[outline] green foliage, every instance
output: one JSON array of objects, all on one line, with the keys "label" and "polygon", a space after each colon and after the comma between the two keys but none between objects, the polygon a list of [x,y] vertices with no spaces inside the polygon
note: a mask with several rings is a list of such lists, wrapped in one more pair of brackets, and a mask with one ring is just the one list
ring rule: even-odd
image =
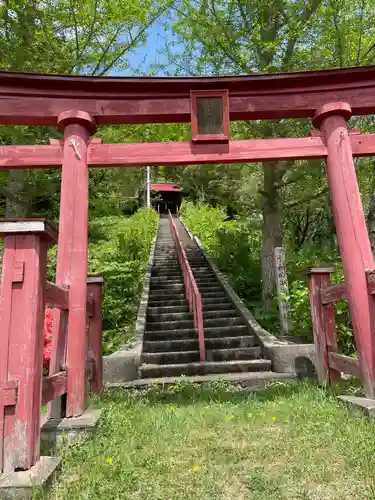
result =
[{"label": "green foliage", "polygon": [[75,73],[97,75],[103,75],[114,69],[125,69],[129,66],[127,54],[146,41],[147,30],[170,5],[170,1],[136,0],[129,2],[125,0],[86,0],[82,2],[78,0],[62,0],[43,2],[38,2],[27,0],[8,0],[0,5],[0,53],[1,69],[16,71],[37,71],[55,73]]},{"label": "green foliage", "polygon": [[253,223],[242,216],[228,221],[224,211],[221,207],[214,208],[201,204],[193,204],[185,201],[182,206],[182,216],[190,230],[200,238],[204,247],[213,258],[221,270],[225,272],[236,291],[247,303],[253,305],[259,302],[260,294],[260,262],[261,234],[259,230],[254,227]]},{"label": "green foliage", "polygon": [[143,209],[131,217],[124,217],[112,216],[97,218],[90,221],[89,266],[89,272],[103,274],[105,279],[103,294],[103,348],[104,354],[109,354],[127,342],[133,340],[135,320],[144,276],[147,266],[151,242],[154,238],[158,221],[158,215],[153,210]]}]

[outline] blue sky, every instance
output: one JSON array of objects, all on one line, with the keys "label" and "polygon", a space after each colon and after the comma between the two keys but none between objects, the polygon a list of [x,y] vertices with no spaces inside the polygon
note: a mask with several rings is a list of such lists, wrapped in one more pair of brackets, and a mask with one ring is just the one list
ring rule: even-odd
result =
[{"label": "blue sky", "polygon": [[[144,46],[140,46],[134,51],[128,55],[129,69],[121,74],[128,75],[134,75],[135,73],[150,74],[153,65],[166,65],[168,62],[165,52],[165,48],[166,42],[170,40],[172,36],[171,31],[166,31],[164,25],[165,20],[161,18],[154,24],[153,24],[148,33],[146,45]],[[162,75],[164,71],[158,71],[157,75]]]}]

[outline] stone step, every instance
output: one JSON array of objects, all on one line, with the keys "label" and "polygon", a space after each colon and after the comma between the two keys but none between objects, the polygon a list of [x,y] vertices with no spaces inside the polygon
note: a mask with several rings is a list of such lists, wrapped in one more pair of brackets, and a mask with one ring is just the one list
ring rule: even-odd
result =
[{"label": "stone step", "polygon": [[[193,313],[189,312],[189,308],[185,308],[188,310],[178,311],[155,312],[148,310],[147,313],[147,322],[159,322],[178,321],[193,318]],[[204,319],[227,318],[231,318],[236,315],[236,311],[233,309],[224,309],[220,310],[203,311]]]},{"label": "stone step", "polygon": [[[157,331],[176,330],[183,329],[191,327],[193,322],[193,314],[185,314],[185,318],[174,320],[165,321],[167,320],[160,320],[160,318],[147,318],[146,330],[159,330]],[[225,317],[204,318],[204,328],[215,327],[227,327],[232,326],[243,325],[244,321],[242,317],[237,316]]]},{"label": "stone step", "polygon": [[151,275],[151,281],[157,282],[174,281],[179,282],[183,280],[183,276],[181,272],[174,272],[172,273],[154,274],[153,272]]},{"label": "stone step", "polygon": [[162,253],[154,253],[154,262],[167,263],[167,262],[171,265],[179,263],[176,252],[172,253],[160,252]]},{"label": "stone step", "polygon": [[164,284],[168,282],[172,283],[179,284],[183,281],[183,277],[182,273],[176,274],[171,274],[167,273],[169,274],[165,274],[157,275],[158,276],[152,275],[150,280],[154,283],[159,283]]},{"label": "stone step", "polygon": [[168,280],[164,282],[154,282],[152,279],[150,283],[150,288],[153,292],[154,290],[165,291],[183,291],[185,288],[184,282],[185,281],[181,280],[179,282],[170,280],[168,282]]},{"label": "stone step", "polygon": [[183,350],[182,351],[152,352],[143,352],[141,359],[141,362],[145,364],[161,365],[182,363],[199,362],[200,360],[200,355],[199,350],[193,350],[189,351]]},{"label": "stone step", "polygon": [[175,321],[158,321],[158,317],[156,321],[149,321],[149,317],[147,320],[146,327],[146,332],[150,330],[155,331],[165,331],[170,330],[175,331],[181,329],[189,329],[193,327],[193,315],[192,315],[186,319]]},{"label": "stone step", "polygon": [[220,292],[224,291],[223,287],[217,282],[213,283],[205,284],[202,284],[204,285],[198,284],[199,289],[201,293]]},{"label": "stone step", "polygon": [[163,293],[166,291],[182,291],[186,288],[183,281],[178,283],[170,282],[169,284],[168,282],[162,283],[158,282],[154,283],[155,282],[151,281],[151,290],[154,291],[162,291]]},{"label": "stone step", "polygon": [[175,260],[169,264],[170,263],[162,263],[153,261],[153,270],[156,271],[166,271],[173,270],[178,271],[182,270],[180,268],[179,260],[178,262],[177,259],[173,259]]},{"label": "stone step", "polygon": [[154,283],[159,282],[163,283],[167,281],[172,281],[181,282],[182,279],[183,281],[183,276],[181,272],[175,272],[171,273],[167,273],[155,275],[151,274],[151,279]]},{"label": "stone step", "polygon": [[181,272],[171,273],[154,273],[152,272],[151,276],[151,280],[153,280],[156,278],[161,278],[159,279],[166,281],[164,280],[178,281],[183,280],[183,276]]},{"label": "stone step", "polygon": [[[144,335],[144,340],[167,340],[197,338],[197,330],[193,328],[180,328],[176,330],[169,329],[165,330],[146,328]],[[204,327],[204,332],[205,338],[220,337],[222,336],[231,337],[243,336],[249,334],[248,326],[244,325],[237,325],[233,326],[209,327]]]},{"label": "stone step", "polygon": [[186,303],[186,305],[166,306],[157,307],[149,306],[147,310],[147,316],[154,317],[159,317],[159,315],[174,314],[189,313],[189,307]]},{"label": "stone step", "polygon": [[182,375],[200,375],[224,373],[263,371],[267,371],[271,370],[271,360],[260,359],[258,360],[245,360],[223,361],[210,361],[204,362],[182,363],[161,365],[155,364],[143,364],[140,368],[140,373],[142,378],[149,378],[170,377]]},{"label": "stone step", "polygon": [[156,269],[180,269],[180,265],[176,255],[172,257],[174,258],[169,257],[167,258],[159,258],[156,260],[155,256],[153,262],[153,267]]},{"label": "stone step", "polygon": [[214,374],[178,377],[159,377],[157,380],[152,378],[144,378],[124,383],[113,383],[105,385],[107,389],[135,389],[158,385],[163,388],[176,385],[181,381],[193,384],[205,384],[213,382],[219,379],[235,386],[237,391],[239,386],[248,392],[251,391],[259,391],[263,390],[272,382],[276,381],[297,382],[297,377],[295,373],[277,373],[270,371],[263,371],[261,372],[222,373],[221,375]]},{"label": "stone step", "polygon": [[210,303],[203,301],[203,313],[207,312],[225,310],[230,310],[234,311],[237,315],[237,311],[233,305],[229,300],[222,300],[221,302],[217,301]]},{"label": "stone step", "polygon": [[151,297],[155,299],[166,300],[176,298],[181,299],[186,297],[185,292],[182,288],[181,290],[150,290],[150,297]]},{"label": "stone step", "polygon": [[212,296],[202,296],[203,308],[204,306],[205,309],[206,305],[210,305],[222,303],[231,303],[228,297],[225,293],[218,295],[216,294],[212,294]]},{"label": "stone step", "polygon": [[168,260],[158,260],[153,262],[153,270],[160,272],[166,273],[171,269],[173,268],[175,273],[177,270],[181,272],[181,269],[179,263],[180,262]]},{"label": "stone step", "polygon": [[[198,339],[196,333],[196,338],[188,339],[160,340],[148,340],[143,343],[143,352],[165,352],[169,351],[173,352],[180,351],[195,350],[199,349]],[[205,338],[205,342],[206,352],[213,349],[244,348],[256,346],[257,340],[255,336],[249,335],[244,336],[230,337]]]},{"label": "stone step", "polygon": [[164,274],[171,273],[181,273],[181,269],[179,265],[168,265],[168,266],[153,264],[152,272],[162,273],[166,273]]},{"label": "stone step", "polygon": [[204,318],[204,328],[211,327],[232,326],[240,325],[244,325],[244,321],[242,317],[238,316],[229,316],[224,317]]},{"label": "stone step", "polygon": [[227,296],[224,290],[222,288],[218,290],[212,290],[210,291],[206,290],[202,290],[200,291],[202,298],[203,301],[205,301],[205,299],[218,299],[222,300],[223,298],[227,298]]},{"label": "stone step", "polygon": [[[160,365],[167,364],[191,363],[200,361],[200,353],[198,349],[193,350],[147,352],[143,352],[142,357],[142,363],[149,364],[156,364]],[[206,357],[207,361],[224,361],[243,360],[260,359],[261,353],[261,347],[249,347],[247,348],[228,348],[222,349],[206,350]]]},{"label": "stone step", "polygon": [[199,289],[201,293],[202,294],[207,292],[209,293],[210,292],[223,291],[223,287],[219,284],[217,282],[215,283],[203,284],[199,284]]},{"label": "stone step", "polygon": [[189,308],[187,306],[187,311],[179,312],[174,311],[165,313],[156,313],[156,314],[149,310],[147,312],[147,324],[156,323],[166,324],[169,322],[180,322],[186,320],[193,321],[193,313],[189,312]]},{"label": "stone step", "polygon": [[216,277],[215,276],[209,277],[200,278],[195,275],[194,277],[198,285],[204,285],[208,284],[210,285],[219,283]]},{"label": "stone step", "polygon": [[148,303],[148,307],[164,307],[183,306],[188,304],[186,297],[184,295],[182,298],[178,298],[174,297],[166,299],[164,295],[162,296],[154,297],[154,298],[150,296],[149,299]]},{"label": "stone step", "polygon": [[206,349],[206,357],[207,361],[221,361],[242,360],[261,359],[261,346],[256,346],[254,347],[225,348],[219,349]]},{"label": "stone step", "polygon": [[184,281],[183,275],[181,273],[177,275],[174,275],[166,274],[154,276],[156,275],[151,275],[151,282],[155,284],[161,283],[159,284],[163,285],[167,283],[178,284],[183,283]]},{"label": "stone step", "polygon": [[208,265],[204,265],[206,266],[198,267],[192,267],[193,272],[199,276],[200,274],[205,275],[207,274],[214,275],[214,274],[211,269]]},{"label": "stone step", "polygon": [[[178,313],[189,312],[189,308],[186,301],[186,304],[181,305],[163,306],[149,306],[147,311],[150,316],[153,316],[161,314],[174,313]],[[237,313],[237,311],[230,301],[225,302],[209,304],[203,304],[203,310],[204,314],[214,314],[217,312],[221,313],[221,311],[231,311]]]}]

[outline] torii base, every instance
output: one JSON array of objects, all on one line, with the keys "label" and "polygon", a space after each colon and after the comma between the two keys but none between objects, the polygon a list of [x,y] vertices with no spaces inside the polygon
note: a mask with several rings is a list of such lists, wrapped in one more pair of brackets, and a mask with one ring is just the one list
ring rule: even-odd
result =
[{"label": "torii base", "polygon": [[37,491],[44,488],[50,484],[59,468],[61,460],[56,457],[41,457],[39,461],[30,469],[26,471],[22,471],[0,474],[0,500],[31,500]]}]

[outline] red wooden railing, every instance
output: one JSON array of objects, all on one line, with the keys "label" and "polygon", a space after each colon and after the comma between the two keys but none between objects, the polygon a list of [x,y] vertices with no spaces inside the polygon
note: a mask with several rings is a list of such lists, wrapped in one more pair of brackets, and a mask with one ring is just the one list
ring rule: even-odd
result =
[{"label": "red wooden railing", "polygon": [[[30,469],[39,460],[40,440],[40,404],[54,403],[53,411],[49,413],[49,417],[64,417],[64,407],[61,397],[65,394],[70,397],[68,380],[80,369],[86,370],[86,381],[90,383],[92,391],[99,392],[102,386],[101,315],[101,291],[103,279],[99,277],[89,277],[86,283],[82,283],[83,290],[87,290],[87,328],[80,332],[87,353],[79,362],[79,367],[67,359],[66,354],[71,340],[67,334],[67,327],[71,306],[69,289],[46,281],[47,259],[48,244],[56,241],[57,235],[54,229],[44,220],[10,220],[0,222],[0,235],[4,237],[4,248],[0,303],[0,473]],[[52,357],[54,364],[50,366],[49,376],[42,377],[43,326],[46,306],[62,313],[60,317],[59,330],[60,355],[55,351],[58,347],[55,341],[52,345]]]},{"label": "red wooden railing", "polygon": [[194,317],[194,328],[196,328],[198,332],[198,337],[200,356],[200,361],[206,361],[203,315],[202,306],[202,299],[195,279],[190,266],[184,249],[181,241],[174,221],[171,213],[169,210],[169,218],[172,235],[181,270],[183,274],[184,279],[186,296],[189,303],[190,312],[192,312]]},{"label": "red wooden railing", "polygon": [[[347,300],[348,294],[346,283],[341,284],[331,285],[330,275],[336,270],[333,268],[313,268],[309,270],[309,293],[316,357],[316,363],[318,378],[321,383],[331,383],[341,379],[341,373],[349,374],[362,380],[364,387],[366,386],[366,372],[363,362],[360,357],[355,358],[338,353],[337,337],[334,313],[334,304],[339,301],[343,300]],[[375,292],[375,279],[373,271],[367,271],[366,276],[367,286],[369,295],[374,298]],[[357,345],[360,343],[360,333],[354,329],[354,338]],[[374,321],[375,313],[373,299],[370,303],[372,307],[370,312]]]}]

